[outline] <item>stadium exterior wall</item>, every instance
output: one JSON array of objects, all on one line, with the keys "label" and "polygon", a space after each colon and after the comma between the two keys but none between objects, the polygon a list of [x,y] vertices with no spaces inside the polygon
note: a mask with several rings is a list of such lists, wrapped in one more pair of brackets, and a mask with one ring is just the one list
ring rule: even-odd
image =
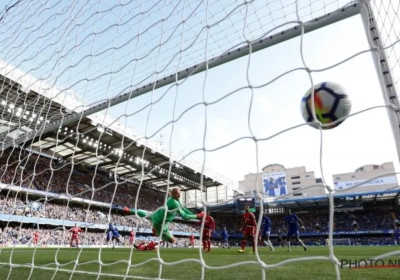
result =
[{"label": "stadium exterior wall", "polygon": [[[341,193],[354,193],[359,192],[378,191],[392,189],[398,187],[398,182],[393,162],[386,162],[380,165],[373,164],[367,165],[362,166],[353,172],[344,173],[336,174],[332,175],[334,184],[335,190]],[[349,188],[354,186],[358,186],[354,188]]]},{"label": "stadium exterior wall", "polygon": [[[244,180],[239,181],[239,185],[243,188],[245,193],[251,192],[257,189],[266,196],[270,196],[266,190],[264,185],[263,178],[267,177],[271,174],[283,174],[286,178],[286,193],[285,198],[292,198],[311,197],[324,195],[325,193],[322,187],[322,179],[316,178],[313,171],[307,171],[305,167],[286,168],[282,165],[278,164],[272,164],[264,167],[261,173],[252,173],[244,175]],[[306,189],[302,189],[305,187],[311,187]]]}]

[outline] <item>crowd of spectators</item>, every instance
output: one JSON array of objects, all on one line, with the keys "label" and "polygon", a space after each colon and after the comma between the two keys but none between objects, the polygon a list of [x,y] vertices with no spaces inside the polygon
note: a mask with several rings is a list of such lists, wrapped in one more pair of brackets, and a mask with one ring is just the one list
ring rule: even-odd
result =
[{"label": "crowd of spectators", "polygon": [[[393,216],[397,216],[400,221],[400,213],[398,212],[385,210],[373,210],[369,211],[347,212],[335,212],[334,217],[334,231],[353,231],[353,225],[356,224],[359,231],[370,230],[385,230],[394,229],[394,223]],[[318,224],[320,231],[328,231],[329,213],[308,213],[304,214],[296,214],[302,221],[306,232],[315,232]],[[220,230],[225,226],[230,233],[238,233],[242,225],[242,219],[240,215],[223,215],[219,214],[215,216],[216,223]],[[287,229],[287,226],[284,220],[285,214],[275,214],[267,216],[270,218],[272,226],[272,232],[276,233],[279,231],[284,233]]]},{"label": "crowd of spectators", "polygon": [[[139,231],[142,231],[151,227],[149,222],[143,219],[138,219],[132,215],[128,216],[124,216],[120,214],[110,213],[93,209],[89,209],[81,207],[69,207],[62,205],[51,203],[42,203],[34,201],[23,201],[17,198],[8,198],[3,195],[0,195],[0,214],[19,215],[21,216],[44,218],[59,220],[65,220],[77,222],[82,222],[88,224],[108,224],[110,221],[118,226],[123,226],[127,228],[135,228]],[[170,223],[168,228],[172,231],[185,232],[197,232],[199,228],[188,224]]]},{"label": "crowd of spectators", "polygon": [[[39,238],[38,245],[69,245],[71,235],[67,230],[60,228],[50,229],[42,228],[38,229],[34,228],[21,228],[17,226],[9,226],[2,229],[0,227],[0,246],[28,245],[32,245],[33,237],[35,232],[38,231],[40,235]],[[349,245],[353,246],[368,245],[372,246],[393,245],[394,243],[393,238],[385,236],[379,237],[353,237],[340,239],[333,243],[337,246]],[[90,232],[84,231],[80,234],[79,243],[81,245],[89,245],[93,246],[100,245],[107,245],[107,243],[104,232]],[[326,239],[322,237],[306,237],[301,240],[308,246],[327,246]],[[187,247],[189,241],[187,237],[177,237],[174,247]],[[148,236],[136,235],[135,239],[135,243],[147,242],[151,240],[157,241],[156,237]],[[116,245],[130,246],[129,240],[129,236],[125,234],[120,236],[121,243]],[[240,239],[230,239],[230,246],[240,246]],[[278,243],[278,239],[272,238],[271,240],[275,247],[284,246],[284,245]],[[222,246],[220,241],[214,239],[213,246]],[[298,245],[294,239],[291,244],[294,246]],[[198,239],[195,242],[196,245],[201,245]],[[163,247],[167,246],[165,243]]]},{"label": "crowd of spectators", "polygon": [[[351,237],[338,239],[334,239],[333,245],[336,246],[376,246],[395,245],[393,237],[382,236],[380,237],[372,237],[365,236],[361,237]],[[301,239],[305,245],[310,246],[327,246],[326,238],[322,237],[302,237]],[[279,243],[276,238],[271,238],[271,242],[273,243],[274,247],[282,247],[286,244]],[[240,246],[240,240],[236,239],[230,239],[229,242],[230,246]],[[295,239],[291,239],[291,246],[301,246]],[[259,243],[258,246],[264,247],[264,245]],[[223,244],[219,242],[216,244],[220,246]]]},{"label": "crowd of spectators", "polygon": [[0,153],[0,182],[17,186],[31,188],[57,194],[67,194],[75,197],[87,199],[94,201],[104,202],[131,207],[135,206],[135,199],[138,197],[137,209],[154,210],[163,204],[166,194],[147,187],[143,183],[139,190],[139,182],[136,184],[127,181],[119,178],[115,179],[112,174],[107,173],[99,168],[95,171],[92,167],[76,164],[56,159],[51,159],[28,152],[24,150],[14,150],[8,149]]},{"label": "crowd of spectators", "polygon": [[[18,245],[32,245],[34,235],[35,231],[39,232],[39,236],[38,245],[69,245],[70,243],[71,233],[61,228],[50,229],[42,228],[38,229],[32,228],[26,228],[9,226],[2,229],[0,227],[0,245],[5,245],[9,246]],[[107,245],[106,236],[104,232],[90,232],[84,231],[80,234],[79,241],[79,245]],[[152,240],[156,240],[154,237],[137,235],[135,239],[135,243],[146,242]],[[116,245],[129,246],[129,236],[125,234],[126,235],[120,235],[120,239],[121,243]],[[177,238],[175,246],[179,247],[183,247],[187,241],[187,238]]]}]

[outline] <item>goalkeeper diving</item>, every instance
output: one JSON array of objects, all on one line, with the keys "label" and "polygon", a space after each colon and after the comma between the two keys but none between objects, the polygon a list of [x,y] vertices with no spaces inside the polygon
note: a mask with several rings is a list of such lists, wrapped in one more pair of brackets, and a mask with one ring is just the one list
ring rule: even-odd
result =
[{"label": "goalkeeper diving", "polygon": [[[147,211],[130,209],[127,207],[124,208],[124,211],[134,215],[136,212],[139,217],[146,217],[151,220],[153,234],[160,237],[164,241],[174,243],[175,239],[173,235],[169,232],[168,224],[173,221],[176,214],[179,214],[184,220],[199,219],[203,218],[203,212],[198,214],[194,214],[184,207],[182,205],[180,201],[180,188],[175,187],[171,189],[171,194],[166,203],[167,208],[167,212],[165,217],[165,207],[161,207],[149,215],[145,212]],[[165,218],[165,222],[163,226],[164,217]]]}]

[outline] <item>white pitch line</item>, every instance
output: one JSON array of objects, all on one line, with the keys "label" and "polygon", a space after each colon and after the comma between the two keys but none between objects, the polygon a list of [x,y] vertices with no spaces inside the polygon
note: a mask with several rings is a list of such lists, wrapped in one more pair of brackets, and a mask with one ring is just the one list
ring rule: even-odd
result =
[{"label": "white pitch line", "polygon": [[[172,280],[174,279],[158,278],[152,278],[140,276],[126,275],[128,276],[118,274],[102,273],[101,272],[101,276],[106,276],[122,278],[133,279],[154,280]],[[34,266],[34,269],[38,269],[55,271],[56,270],[62,272],[74,273],[81,274],[93,275],[97,275],[99,274],[95,272],[85,271],[76,270],[74,271],[66,269],[61,269],[38,266]],[[0,265],[9,266],[10,267],[16,268],[23,267],[28,268],[32,268],[32,265],[15,264],[15,265],[7,263],[1,263],[0,261]]]}]

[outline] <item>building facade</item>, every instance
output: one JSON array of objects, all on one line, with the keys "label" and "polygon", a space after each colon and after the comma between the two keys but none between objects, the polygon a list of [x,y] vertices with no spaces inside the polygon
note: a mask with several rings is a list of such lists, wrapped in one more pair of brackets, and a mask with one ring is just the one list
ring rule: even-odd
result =
[{"label": "building facade", "polygon": [[271,164],[264,167],[260,173],[252,173],[244,175],[244,180],[239,181],[239,185],[247,195],[257,189],[267,197],[274,197],[295,198],[320,196],[325,194],[322,181],[320,178],[315,178],[314,171],[307,171],[305,167],[286,168],[280,164]]},{"label": "building facade", "polygon": [[387,162],[380,165],[372,164],[363,166],[359,168],[353,172],[338,174],[333,174],[333,179],[335,191],[342,193],[351,193],[364,192],[386,190],[394,188],[398,186],[398,182],[393,162]]}]

